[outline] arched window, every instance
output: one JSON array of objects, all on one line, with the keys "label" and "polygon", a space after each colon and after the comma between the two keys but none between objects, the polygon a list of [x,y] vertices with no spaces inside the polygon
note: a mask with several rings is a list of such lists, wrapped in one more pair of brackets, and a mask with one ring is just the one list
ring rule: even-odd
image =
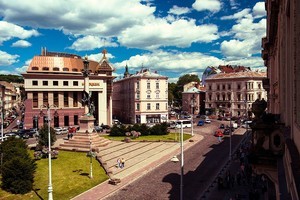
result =
[{"label": "arched window", "polygon": [[63,68],[63,71],[69,71],[69,68]]},{"label": "arched window", "polygon": [[78,72],[78,69],[76,68],[72,68],[73,73],[74,72]]},{"label": "arched window", "polygon": [[34,66],[33,65],[32,70],[38,70],[40,69],[36,66]]},{"label": "arched window", "polygon": [[43,67],[42,70],[45,71],[49,71],[49,67]]},{"label": "arched window", "polygon": [[59,68],[58,67],[54,67],[53,70],[54,71],[59,71]]}]

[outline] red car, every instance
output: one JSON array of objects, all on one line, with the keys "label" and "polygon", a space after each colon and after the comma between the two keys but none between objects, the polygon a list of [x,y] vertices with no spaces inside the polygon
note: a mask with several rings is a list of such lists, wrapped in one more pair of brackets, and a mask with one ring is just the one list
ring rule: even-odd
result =
[{"label": "red car", "polygon": [[219,129],[215,131],[214,136],[217,137],[223,137],[224,136],[223,132]]}]

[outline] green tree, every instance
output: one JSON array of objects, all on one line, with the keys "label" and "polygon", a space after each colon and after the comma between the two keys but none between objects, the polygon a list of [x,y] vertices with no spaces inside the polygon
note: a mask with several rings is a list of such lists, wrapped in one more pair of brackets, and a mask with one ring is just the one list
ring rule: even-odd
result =
[{"label": "green tree", "polygon": [[187,74],[185,75],[184,75],[180,77],[179,78],[177,82],[177,84],[175,88],[173,93],[174,97],[176,100],[176,101],[180,106],[182,103],[182,98],[183,86],[188,83],[192,82],[196,82],[200,83],[200,79],[199,79],[198,75],[192,74]]},{"label": "green tree", "polygon": [[36,169],[36,165],[34,160],[30,156],[28,152],[26,143],[21,139],[12,137],[0,144],[0,151],[3,156],[3,162],[1,168],[2,176],[1,180],[2,182],[1,187],[2,189],[15,194],[24,194],[31,191],[33,188],[34,178],[34,174]]},{"label": "green tree", "polygon": [[[44,124],[40,130],[39,129],[39,133],[38,144],[42,146],[48,146],[48,124]],[[50,134],[51,146],[53,145],[56,140],[56,136],[55,131],[51,126],[50,128]]]},{"label": "green tree", "polygon": [[174,102],[175,98],[174,100],[174,91],[177,85],[176,83],[168,83],[168,104],[171,106]]}]

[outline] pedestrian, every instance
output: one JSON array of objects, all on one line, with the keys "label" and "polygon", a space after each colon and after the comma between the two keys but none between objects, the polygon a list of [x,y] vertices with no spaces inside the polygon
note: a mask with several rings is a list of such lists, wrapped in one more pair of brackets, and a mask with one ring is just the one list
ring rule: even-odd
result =
[{"label": "pedestrian", "polygon": [[123,158],[121,158],[121,162],[122,168],[125,167],[125,159]]},{"label": "pedestrian", "polygon": [[222,137],[220,136],[218,136],[218,138],[219,144],[222,140]]},{"label": "pedestrian", "polygon": [[70,136],[69,132],[67,135],[68,141],[70,137]]},{"label": "pedestrian", "polygon": [[71,133],[70,136],[71,140],[73,137],[73,133]]},{"label": "pedestrian", "polygon": [[117,166],[118,168],[122,168],[121,161],[121,159],[119,157],[117,160]]}]

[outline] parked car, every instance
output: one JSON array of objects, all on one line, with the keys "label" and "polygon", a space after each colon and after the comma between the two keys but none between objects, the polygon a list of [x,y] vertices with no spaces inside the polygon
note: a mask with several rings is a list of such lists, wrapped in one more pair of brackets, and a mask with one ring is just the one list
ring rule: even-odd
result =
[{"label": "parked car", "polygon": [[197,126],[203,126],[205,122],[203,121],[205,120],[199,120],[197,124]]},{"label": "parked car", "polygon": [[211,120],[208,118],[206,118],[205,121],[205,123],[211,123]]},{"label": "parked car", "polygon": [[94,126],[94,128],[97,133],[102,132],[103,132],[103,128],[100,126]]},{"label": "parked car", "polygon": [[222,130],[219,129],[215,131],[214,136],[217,137],[223,137],[224,135],[222,131]]},{"label": "parked car", "polygon": [[9,132],[4,134],[6,135],[4,136],[9,137],[13,137],[20,138],[20,137],[17,132]]},{"label": "parked car", "polygon": [[68,129],[64,127],[55,127],[54,129],[56,134],[59,135],[63,134],[67,134],[68,133]]},{"label": "parked car", "polygon": [[229,128],[225,128],[223,132],[224,135],[230,135],[230,129]]},{"label": "parked car", "polygon": [[218,128],[223,129],[225,128],[225,125],[224,124],[220,124],[220,127]]}]

